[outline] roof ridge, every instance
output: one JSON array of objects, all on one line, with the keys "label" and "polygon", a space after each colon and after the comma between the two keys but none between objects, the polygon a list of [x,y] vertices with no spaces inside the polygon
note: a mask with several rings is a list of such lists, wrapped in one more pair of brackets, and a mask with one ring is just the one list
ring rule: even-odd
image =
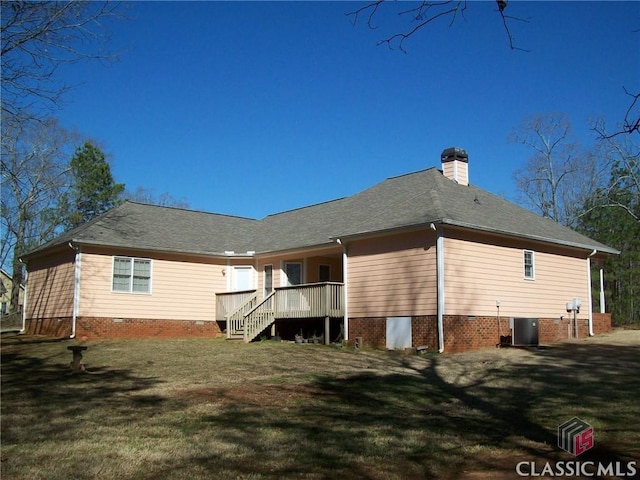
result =
[{"label": "roof ridge", "polygon": [[384,180],[391,180],[407,176],[413,175],[431,170],[439,170],[437,166],[434,166],[423,169],[422,169],[415,171],[397,175],[388,177]]},{"label": "roof ridge", "polygon": [[230,214],[207,211],[198,209],[194,209],[187,207],[172,206],[149,203],[129,200],[125,200],[123,204],[128,203],[145,207],[152,207],[186,212],[191,213],[199,213],[207,215],[212,215],[243,219],[249,220],[253,220],[258,221],[256,218]]},{"label": "roof ridge", "polygon": [[263,220],[267,218],[287,213],[289,213],[323,205],[344,200],[351,197],[342,197],[333,199],[313,204],[295,208],[290,209],[270,214],[264,217]]}]

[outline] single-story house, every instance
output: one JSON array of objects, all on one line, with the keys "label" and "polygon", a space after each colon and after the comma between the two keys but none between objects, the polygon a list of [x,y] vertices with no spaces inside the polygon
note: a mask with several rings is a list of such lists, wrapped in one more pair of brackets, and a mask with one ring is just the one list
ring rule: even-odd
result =
[{"label": "single-story house", "polygon": [[545,343],[610,331],[612,319],[598,300],[599,312],[592,312],[592,263],[618,251],[470,184],[466,151],[451,147],[441,153],[441,166],[387,179],[353,196],[270,215],[260,220],[198,211],[127,202],[23,256],[28,272],[24,319],[27,331],[82,338],[222,336],[247,340],[268,337],[342,340],[386,348],[426,347],[440,351],[460,351],[507,343]]}]

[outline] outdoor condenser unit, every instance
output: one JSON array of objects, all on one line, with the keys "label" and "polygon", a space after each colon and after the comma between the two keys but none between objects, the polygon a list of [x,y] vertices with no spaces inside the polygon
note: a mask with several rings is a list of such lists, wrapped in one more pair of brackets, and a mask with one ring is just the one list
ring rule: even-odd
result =
[{"label": "outdoor condenser unit", "polygon": [[536,318],[511,318],[512,340],[512,346],[539,346],[539,320]]}]

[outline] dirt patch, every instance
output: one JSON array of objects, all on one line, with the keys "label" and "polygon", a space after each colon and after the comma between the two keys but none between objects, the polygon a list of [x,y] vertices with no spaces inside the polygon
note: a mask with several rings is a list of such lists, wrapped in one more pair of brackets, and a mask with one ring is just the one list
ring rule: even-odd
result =
[{"label": "dirt patch", "polygon": [[205,403],[213,403],[220,404],[231,403],[237,405],[257,406],[261,407],[276,406],[280,407],[298,405],[326,397],[330,394],[317,387],[309,385],[271,384],[251,384],[224,388],[205,388],[182,390],[175,396],[192,404]]}]

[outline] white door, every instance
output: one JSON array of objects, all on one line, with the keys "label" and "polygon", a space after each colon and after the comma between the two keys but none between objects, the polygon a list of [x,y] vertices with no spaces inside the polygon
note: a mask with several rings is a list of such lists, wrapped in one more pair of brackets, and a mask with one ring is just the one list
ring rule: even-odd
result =
[{"label": "white door", "polygon": [[254,288],[253,281],[253,268],[250,266],[237,266],[233,268],[233,283],[232,287],[233,291],[239,291],[250,290]]}]

